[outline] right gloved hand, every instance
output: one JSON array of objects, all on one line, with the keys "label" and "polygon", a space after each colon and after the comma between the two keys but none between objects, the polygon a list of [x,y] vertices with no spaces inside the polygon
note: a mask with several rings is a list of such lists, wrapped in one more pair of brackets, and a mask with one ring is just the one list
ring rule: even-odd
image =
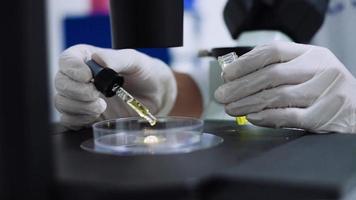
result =
[{"label": "right gloved hand", "polygon": [[299,128],[318,133],[330,132],[349,133],[356,133],[356,80],[353,76],[331,51],[323,47],[286,42],[277,42],[256,47],[251,51],[238,58],[236,62],[227,65],[223,70],[223,77],[227,82],[216,90],[215,97],[220,103],[224,103],[227,113],[234,116],[241,116],[246,115],[249,122],[260,126],[290,128]]},{"label": "right gloved hand", "polygon": [[61,114],[61,124],[70,129],[75,130],[88,126],[100,119],[101,120],[121,117],[136,116],[138,115],[117,96],[106,98],[97,91],[94,85],[91,81],[93,77],[89,68],[84,62],[92,58],[101,65],[110,68],[124,76],[125,80],[123,87],[126,90],[146,106],[150,109],[151,113],[157,115],[167,115],[173,107],[177,93],[176,82],[173,74],[169,67],[161,61],[131,49],[119,50],[105,49],[87,45],[76,45],[64,51],[60,56],[59,69],[55,78],[55,85],[57,92],[55,96],[55,106]]}]

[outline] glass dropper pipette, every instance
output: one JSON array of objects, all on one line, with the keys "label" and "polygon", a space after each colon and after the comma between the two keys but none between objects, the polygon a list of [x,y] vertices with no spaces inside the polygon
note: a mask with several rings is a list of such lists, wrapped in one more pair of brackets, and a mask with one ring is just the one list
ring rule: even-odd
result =
[{"label": "glass dropper pipette", "polygon": [[125,90],[122,87],[125,79],[112,69],[103,67],[93,60],[87,60],[86,63],[92,71],[93,77],[93,82],[95,86],[101,93],[107,97],[111,97],[115,95],[119,97],[126,103],[141,117],[148,121],[151,126],[154,126],[157,122],[156,117],[151,114],[148,108],[141,103]]}]

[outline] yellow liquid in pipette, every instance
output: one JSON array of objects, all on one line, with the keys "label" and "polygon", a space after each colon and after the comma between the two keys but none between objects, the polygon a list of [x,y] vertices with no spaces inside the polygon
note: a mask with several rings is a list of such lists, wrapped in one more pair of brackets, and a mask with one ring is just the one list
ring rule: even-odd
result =
[{"label": "yellow liquid in pipette", "polygon": [[150,113],[149,109],[142,104],[131,95],[125,90],[122,88],[118,86],[113,89],[113,90],[116,94],[119,97],[125,102],[141,117],[148,121],[151,126],[154,126],[157,122],[157,118]]},{"label": "yellow liquid in pipette", "polygon": [[135,99],[131,99],[126,102],[126,103],[139,114],[139,116],[145,119],[149,122],[151,126],[153,126],[157,123],[157,119],[149,112],[148,108],[147,108],[140,103],[140,102]]}]

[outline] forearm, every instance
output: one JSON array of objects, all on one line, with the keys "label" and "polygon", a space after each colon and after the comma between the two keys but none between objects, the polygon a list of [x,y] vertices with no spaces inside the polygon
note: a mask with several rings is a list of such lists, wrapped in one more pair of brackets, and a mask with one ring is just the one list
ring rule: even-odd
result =
[{"label": "forearm", "polygon": [[169,115],[174,116],[183,116],[196,117],[200,117],[203,111],[203,109],[202,96],[198,87],[192,78],[187,74],[182,73],[174,72],[174,74],[177,84],[177,89],[178,91],[176,101],[174,106],[172,110]]}]

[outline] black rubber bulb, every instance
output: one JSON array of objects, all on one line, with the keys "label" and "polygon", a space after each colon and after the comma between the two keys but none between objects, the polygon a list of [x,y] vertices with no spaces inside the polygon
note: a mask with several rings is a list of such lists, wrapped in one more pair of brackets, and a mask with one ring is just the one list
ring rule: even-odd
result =
[{"label": "black rubber bulb", "polygon": [[107,97],[111,97],[115,95],[115,93],[113,90],[113,88],[118,86],[122,86],[124,82],[124,78],[118,74],[118,73],[113,70],[109,68],[106,68],[98,64],[98,63],[91,59],[85,63],[89,66],[93,75],[94,83],[94,84],[98,91],[99,91]]}]

